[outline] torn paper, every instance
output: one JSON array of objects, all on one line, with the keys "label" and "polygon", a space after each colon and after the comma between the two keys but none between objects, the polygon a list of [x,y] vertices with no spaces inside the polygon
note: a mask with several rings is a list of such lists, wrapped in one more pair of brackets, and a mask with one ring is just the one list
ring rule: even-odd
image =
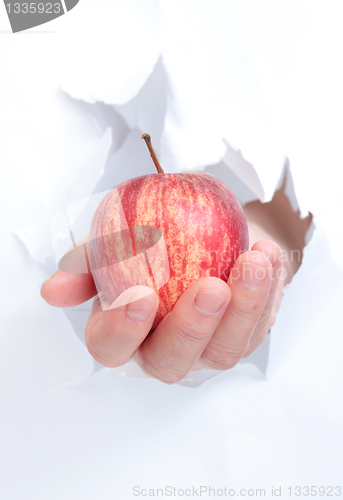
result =
[{"label": "torn paper", "polygon": [[146,5],[138,0],[129,0],[125,2],[113,2],[109,0],[96,4],[88,0],[82,0],[85,4],[80,12],[80,21],[76,38],[73,31],[65,33],[65,37],[61,41],[61,51],[65,54],[61,68],[61,88],[73,97],[92,103],[99,101],[110,104],[124,104],[134,97],[147,80],[157,62],[161,52],[160,37],[160,9],[158,0],[153,0]]}]

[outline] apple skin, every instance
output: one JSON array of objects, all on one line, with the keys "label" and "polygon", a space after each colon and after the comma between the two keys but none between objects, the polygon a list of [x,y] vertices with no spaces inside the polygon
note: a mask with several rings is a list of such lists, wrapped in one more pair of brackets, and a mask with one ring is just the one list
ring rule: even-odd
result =
[{"label": "apple skin", "polygon": [[[248,250],[248,228],[242,207],[233,193],[222,181],[210,174],[202,172],[188,172],[179,174],[161,173],[141,176],[123,182],[111,190],[100,203],[94,215],[90,228],[89,255],[90,266],[98,291],[101,290],[110,305],[126,289],[135,285],[151,285],[159,295],[160,303],[153,325],[153,329],[170,312],[181,295],[193,282],[204,276],[213,276],[221,278],[226,282],[234,263],[240,254]],[[153,257],[154,265],[148,264],[150,276],[147,277],[146,250],[154,246],[156,250]],[[140,232],[139,238],[133,234],[133,230]]]}]

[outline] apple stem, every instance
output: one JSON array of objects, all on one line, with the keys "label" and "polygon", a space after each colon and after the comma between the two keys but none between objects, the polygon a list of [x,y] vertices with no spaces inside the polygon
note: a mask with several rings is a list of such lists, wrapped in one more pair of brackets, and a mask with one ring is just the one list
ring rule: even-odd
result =
[{"label": "apple stem", "polygon": [[144,139],[146,143],[150,153],[153,161],[156,167],[158,173],[164,173],[164,172],[158,160],[154,150],[151,143],[151,138],[149,134],[145,133],[142,135],[142,139]]}]

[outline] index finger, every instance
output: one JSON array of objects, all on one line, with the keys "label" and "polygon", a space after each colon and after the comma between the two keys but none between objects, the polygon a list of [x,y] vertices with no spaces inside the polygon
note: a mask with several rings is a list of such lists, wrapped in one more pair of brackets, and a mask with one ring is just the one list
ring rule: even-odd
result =
[{"label": "index finger", "polygon": [[68,249],[58,264],[59,270],[44,282],[41,288],[41,295],[44,300],[51,305],[57,307],[74,307],[89,300],[97,294],[97,290],[89,266],[87,252],[87,244],[89,240],[89,235],[87,234]]},{"label": "index finger", "polygon": [[41,288],[41,297],[49,304],[56,307],[73,307],[87,301],[96,295],[97,293],[96,287],[91,273],[71,273],[58,270],[49,278],[44,282]]}]

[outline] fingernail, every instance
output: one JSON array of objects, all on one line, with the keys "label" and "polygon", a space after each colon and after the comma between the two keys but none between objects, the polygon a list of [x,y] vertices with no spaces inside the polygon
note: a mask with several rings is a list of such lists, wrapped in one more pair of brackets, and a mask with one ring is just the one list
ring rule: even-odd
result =
[{"label": "fingernail", "polygon": [[155,307],[156,302],[155,301],[155,294],[151,294],[133,302],[128,303],[126,307],[126,311],[127,317],[131,320],[135,322],[142,322],[146,321],[153,311]]},{"label": "fingernail", "polygon": [[247,288],[251,289],[255,289],[261,285],[265,278],[268,272],[268,268],[261,267],[250,263],[245,262],[241,265],[240,270],[239,279],[241,284]]},{"label": "fingernail", "polygon": [[221,308],[227,299],[216,291],[209,289],[201,289],[198,293],[195,299],[195,303],[194,304],[197,309],[204,314],[213,314],[218,313]]}]

